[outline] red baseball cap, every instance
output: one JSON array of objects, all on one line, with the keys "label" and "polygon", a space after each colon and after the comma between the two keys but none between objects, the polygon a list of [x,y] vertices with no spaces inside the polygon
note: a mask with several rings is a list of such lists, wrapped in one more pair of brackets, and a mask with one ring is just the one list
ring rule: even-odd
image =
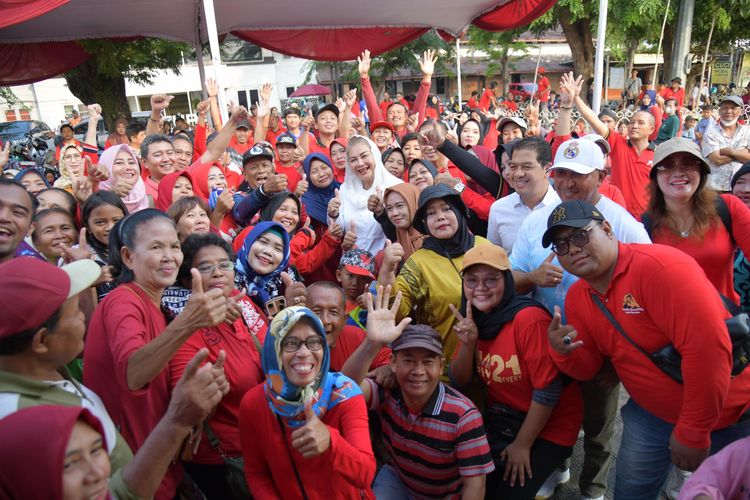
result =
[{"label": "red baseball cap", "polygon": [[390,122],[384,121],[379,121],[371,124],[370,129],[371,133],[372,132],[376,129],[381,127],[389,129],[391,132],[395,132],[395,128],[394,127]]},{"label": "red baseball cap", "polygon": [[0,265],[0,281],[3,285],[0,289],[0,315],[3,319],[0,323],[0,338],[5,338],[41,325],[55,313],[67,299],[90,287],[100,277],[101,269],[97,263],[89,259],[80,260],[59,268],[34,257],[19,257]]}]

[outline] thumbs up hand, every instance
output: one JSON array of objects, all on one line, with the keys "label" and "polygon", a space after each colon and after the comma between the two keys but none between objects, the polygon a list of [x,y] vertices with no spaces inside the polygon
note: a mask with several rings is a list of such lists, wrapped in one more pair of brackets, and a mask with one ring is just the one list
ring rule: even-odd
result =
[{"label": "thumbs up hand", "polygon": [[292,447],[300,453],[305,458],[311,458],[322,454],[330,447],[331,441],[330,432],[328,428],[318,417],[312,407],[312,396],[305,403],[305,408],[306,424],[302,427],[291,433],[291,440]]},{"label": "thumbs up hand", "polygon": [[192,286],[192,291],[184,310],[178,316],[174,321],[180,321],[184,327],[193,331],[203,328],[217,325],[226,319],[228,306],[226,298],[222,289],[212,289],[206,292],[203,291],[202,280],[201,275],[196,268],[191,268]]},{"label": "thumbs up hand", "polygon": [[342,244],[342,248],[345,252],[351,249],[356,245],[357,239],[356,226],[353,220],[350,224],[349,229],[346,233],[343,239]]},{"label": "thumbs up hand", "polygon": [[337,219],[339,215],[341,204],[341,200],[339,190],[335,188],[335,196],[329,201],[327,209],[328,216],[332,219]]},{"label": "thumbs up hand", "polygon": [[367,207],[369,211],[373,212],[377,216],[381,215],[384,209],[383,200],[383,191],[381,187],[377,185],[376,192],[370,195],[368,199]]},{"label": "thumbs up hand", "polygon": [[308,183],[306,174],[303,173],[301,177],[303,177],[298,182],[296,186],[295,193],[296,196],[300,197],[304,194],[305,194],[309,187],[309,183]]}]

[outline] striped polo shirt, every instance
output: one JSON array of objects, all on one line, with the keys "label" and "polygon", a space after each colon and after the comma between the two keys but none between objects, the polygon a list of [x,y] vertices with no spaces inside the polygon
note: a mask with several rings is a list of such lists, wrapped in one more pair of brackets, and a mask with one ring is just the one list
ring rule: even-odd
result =
[{"label": "striped polo shirt", "polygon": [[365,379],[371,384],[372,394],[370,409],[378,411],[382,425],[383,441],[402,482],[416,498],[436,498],[447,499],[460,498],[463,483],[462,476],[472,476],[488,474],[495,469],[480,413],[472,402],[463,395],[440,382],[423,410],[418,414],[409,413],[399,388],[386,392],[370,379]]}]

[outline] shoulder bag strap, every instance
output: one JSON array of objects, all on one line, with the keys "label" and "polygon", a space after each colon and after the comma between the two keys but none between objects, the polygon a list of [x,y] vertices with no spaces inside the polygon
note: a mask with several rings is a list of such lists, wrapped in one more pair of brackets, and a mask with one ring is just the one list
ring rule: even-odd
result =
[{"label": "shoulder bag strap", "polygon": [[716,199],[716,204],[717,214],[720,218],[731,238],[733,243],[736,247],[736,242],[732,230],[732,219],[730,211],[728,206],[723,198],[719,194]]},{"label": "shoulder bag strap", "polygon": [[593,301],[619,333],[632,345],[640,352],[650,359],[650,355],[641,347],[631,339],[609,310],[608,310],[599,297],[592,289],[590,293]]},{"label": "shoulder bag strap", "polygon": [[278,413],[276,416],[282,435],[290,460],[303,500],[308,500],[305,489],[298,471],[291,452],[286,436],[284,425]]}]

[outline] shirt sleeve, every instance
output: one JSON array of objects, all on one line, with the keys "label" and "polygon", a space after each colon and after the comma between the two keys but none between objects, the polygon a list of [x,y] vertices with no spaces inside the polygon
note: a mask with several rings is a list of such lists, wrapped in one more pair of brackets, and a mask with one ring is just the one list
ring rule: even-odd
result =
[{"label": "shirt sleeve", "polygon": [[716,132],[717,127],[713,127],[709,124],[706,128],[705,134],[701,143],[702,147],[702,153],[706,158],[713,153],[719,150],[721,147],[718,136]]},{"label": "shirt sleeve", "polygon": [[465,202],[466,206],[476,214],[479,219],[486,221],[488,220],[490,213],[490,209],[495,199],[489,199],[468,187],[465,187],[461,194],[461,198]]},{"label": "shirt sleeve", "polygon": [[455,439],[457,464],[461,475],[468,477],[488,474],[495,469],[486,435],[481,415],[476,408],[471,408],[460,417],[457,424],[457,434]]},{"label": "shirt sleeve", "polygon": [[499,219],[500,215],[499,213],[499,208],[496,201],[491,206],[489,212],[488,222],[487,239],[492,243],[497,246],[502,246],[501,241],[501,237],[499,233],[500,220]]},{"label": "shirt sleeve", "polygon": [[551,321],[549,315],[534,307],[529,307],[519,313],[516,318],[521,326],[522,332],[519,337],[519,355],[528,369],[531,382],[534,389],[543,389],[559,376],[559,370],[548,354],[548,327]]},{"label": "shirt sleeve", "polygon": [[426,117],[425,109],[431,85],[431,83],[427,82],[421,82],[414,102],[413,109],[414,112],[418,113],[419,119],[418,127],[425,121]]},{"label": "shirt sleeve", "polygon": [[395,290],[391,291],[394,297],[400,292],[402,293],[402,298],[397,315],[397,319],[400,320],[410,315],[413,306],[420,302],[421,295],[420,283],[423,283],[422,274],[412,255],[404,264],[396,278],[395,285]]},{"label": "shirt sleeve", "polygon": [[[110,307],[107,315],[108,319],[105,326],[109,346],[111,350],[114,364],[114,371],[118,382],[123,388],[130,390],[127,381],[128,365],[130,357],[147,344],[145,321],[141,312],[133,303],[123,302],[114,307]],[[148,388],[148,383],[144,387],[131,392],[138,394],[145,392]]]},{"label": "shirt sleeve", "polygon": [[383,121],[382,113],[376,98],[369,78],[360,78],[362,94],[367,108],[370,123],[374,123],[379,121]]},{"label": "shirt sleeve", "polygon": [[241,194],[234,194],[235,205],[232,210],[232,214],[236,222],[241,225],[247,225],[255,214],[259,212],[269,201],[269,197],[261,193],[259,188],[258,188],[245,195]]},{"label": "shirt sleeve", "polygon": [[745,255],[750,255],[750,209],[736,197],[732,195],[721,195],[728,207],[731,215],[732,225],[732,237]]}]

